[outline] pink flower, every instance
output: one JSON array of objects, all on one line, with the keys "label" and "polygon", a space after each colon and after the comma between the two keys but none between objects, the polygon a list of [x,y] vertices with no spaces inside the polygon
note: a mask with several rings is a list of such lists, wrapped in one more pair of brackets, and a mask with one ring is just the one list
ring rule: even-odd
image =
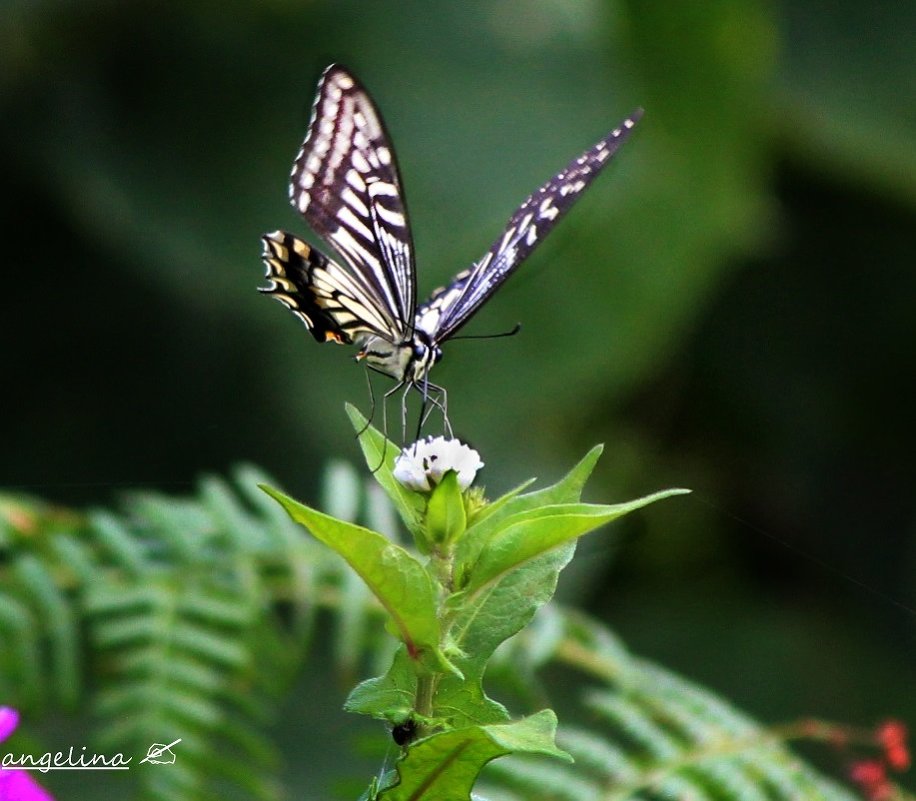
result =
[{"label": "pink flower", "polygon": [[[37,783],[27,771],[15,768],[6,768],[0,767],[0,801],[54,801],[53,797]],[[8,738],[17,727],[19,720],[19,715],[17,711],[9,707],[0,707],[0,743]]]}]

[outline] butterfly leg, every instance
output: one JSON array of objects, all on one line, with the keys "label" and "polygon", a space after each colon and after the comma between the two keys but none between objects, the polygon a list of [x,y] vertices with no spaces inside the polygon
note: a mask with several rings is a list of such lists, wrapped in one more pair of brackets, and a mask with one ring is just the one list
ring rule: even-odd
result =
[{"label": "butterfly leg", "polygon": [[[400,390],[406,387],[405,392],[405,396],[411,385],[408,381],[403,380],[396,383],[392,388],[385,392],[382,401],[383,431],[384,441],[382,460],[379,465],[371,472],[375,473],[384,462],[387,449],[388,440],[387,419],[387,403],[389,398]],[[406,437],[406,401],[402,399],[402,442]]]},{"label": "butterfly leg", "polygon": [[431,408],[428,409],[427,405],[429,398],[429,389],[428,372],[423,375],[422,385],[415,384],[422,397],[420,412],[418,418],[418,425],[415,439],[419,440],[421,436],[422,428],[428,418]]},{"label": "butterfly leg", "polygon": [[[383,394],[381,405],[382,407],[382,423],[383,445],[382,453],[379,463],[376,467],[372,468],[370,472],[374,474],[380,469],[385,462],[387,454],[387,447],[389,443],[387,425],[387,402],[389,397],[406,385],[406,381],[401,381]],[[371,379],[370,382],[370,396],[372,400],[372,409],[374,417],[375,401],[371,388]],[[368,422],[359,433],[359,437],[368,427],[370,422]]]},{"label": "butterfly leg", "polygon": [[[399,389],[403,382],[400,382],[384,394],[382,401],[383,443],[383,448],[379,464],[369,472],[374,474],[379,470],[384,463],[387,453],[388,438],[387,425],[387,398]],[[370,401],[370,412],[365,424],[356,434],[358,440],[369,428],[374,418],[376,407],[376,400],[369,370],[366,370],[366,375]]]},{"label": "butterfly leg", "polygon": [[434,401],[434,405],[438,407],[442,413],[443,417],[444,429],[449,438],[453,438],[453,432],[448,413],[447,392],[445,388],[437,385],[430,385],[430,389],[438,393],[438,397]]},{"label": "butterfly leg", "polygon": [[[397,386],[405,386],[404,392],[401,399],[401,411],[402,433],[402,442],[406,440],[406,435],[408,412],[408,397],[410,390],[414,384],[406,380]],[[419,427],[416,439],[419,439],[420,434]]]},{"label": "butterfly leg", "polygon": [[376,406],[375,395],[371,380],[371,376],[369,370],[365,370],[370,401],[370,410],[365,425],[355,434],[358,440],[370,426],[374,417]]},{"label": "butterfly leg", "polygon": [[419,440],[420,432],[434,409],[439,409],[443,416],[444,430],[448,437],[454,436],[447,412],[447,393],[445,389],[428,381],[428,376],[424,376],[421,392],[423,397],[417,435]]},{"label": "butterfly leg", "polygon": [[416,439],[420,439],[422,428],[431,413],[432,409],[436,404],[432,400],[432,405],[428,405],[432,399],[430,395],[430,387],[436,385],[431,385],[428,379],[428,371],[423,374],[422,387],[417,384],[417,389],[420,391],[422,398],[417,430]]}]

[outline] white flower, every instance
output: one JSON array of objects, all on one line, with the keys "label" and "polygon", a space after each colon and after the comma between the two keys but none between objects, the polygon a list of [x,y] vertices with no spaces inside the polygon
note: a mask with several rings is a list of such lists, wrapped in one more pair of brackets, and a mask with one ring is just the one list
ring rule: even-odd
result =
[{"label": "white flower", "polygon": [[404,486],[415,491],[427,492],[440,482],[443,476],[450,470],[455,471],[460,488],[465,491],[474,480],[477,472],[485,464],[481,461],[479,453],[456,439],[446,439],[440,436],[422,439],[403,449],[395,461],[393,476]]}]

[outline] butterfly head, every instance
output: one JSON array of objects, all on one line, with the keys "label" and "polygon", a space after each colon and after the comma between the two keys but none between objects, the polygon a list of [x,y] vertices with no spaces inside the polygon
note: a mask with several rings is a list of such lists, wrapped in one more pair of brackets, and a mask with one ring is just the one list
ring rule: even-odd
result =
[{"label": "butterfly head", "polygon": [[417,329],[414,333],[410,343],[411,351],[411,357],[407,368],[408,376],[415,384],[423,380],[430,369],[435,364],[442,358],[441,348],[435,344],[427,333],[421,329]]},{"label": "butterfly head", "polygon": [[427,333],[421,330],[416,330],[409,339],[399,342],[393,342],[377,336],[372,336],[366,339],[356,357],[358,361],[364,360],[370,368],[401,381],[412,383],[418,383],[424,380],[426,375],[433,365],[442,358],[441,348],[433,342]]}]

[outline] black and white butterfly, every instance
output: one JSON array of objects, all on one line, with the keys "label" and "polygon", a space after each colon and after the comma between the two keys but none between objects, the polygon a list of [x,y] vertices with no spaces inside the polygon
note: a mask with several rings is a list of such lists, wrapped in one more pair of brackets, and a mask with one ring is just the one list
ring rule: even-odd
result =
[{"label": "black and white butterfly", "polygon": [[643,112],[639,110],[534,192],[511,216],[502,234],[481,259],[417,306],[413,243],[394,152],[378,109],[360,82],[342,65],[328,66],[319,84],[307,135],[291,172],[290,201],[314,231],[344,260],[341,265],[292,234],[277,230],[262,237],[268,287],[260,289],[283,303],[305,324],[317,341],[358,345],[357,359],[398,382],[385,397],[403,387],[420,389],[425,401],[419,424],[424,422],[427,399],[442,410],[448,427],[444,389],[429,382],[429,371],[442,357],[441,345],[456,334],[551,230],[624,142]]}]

